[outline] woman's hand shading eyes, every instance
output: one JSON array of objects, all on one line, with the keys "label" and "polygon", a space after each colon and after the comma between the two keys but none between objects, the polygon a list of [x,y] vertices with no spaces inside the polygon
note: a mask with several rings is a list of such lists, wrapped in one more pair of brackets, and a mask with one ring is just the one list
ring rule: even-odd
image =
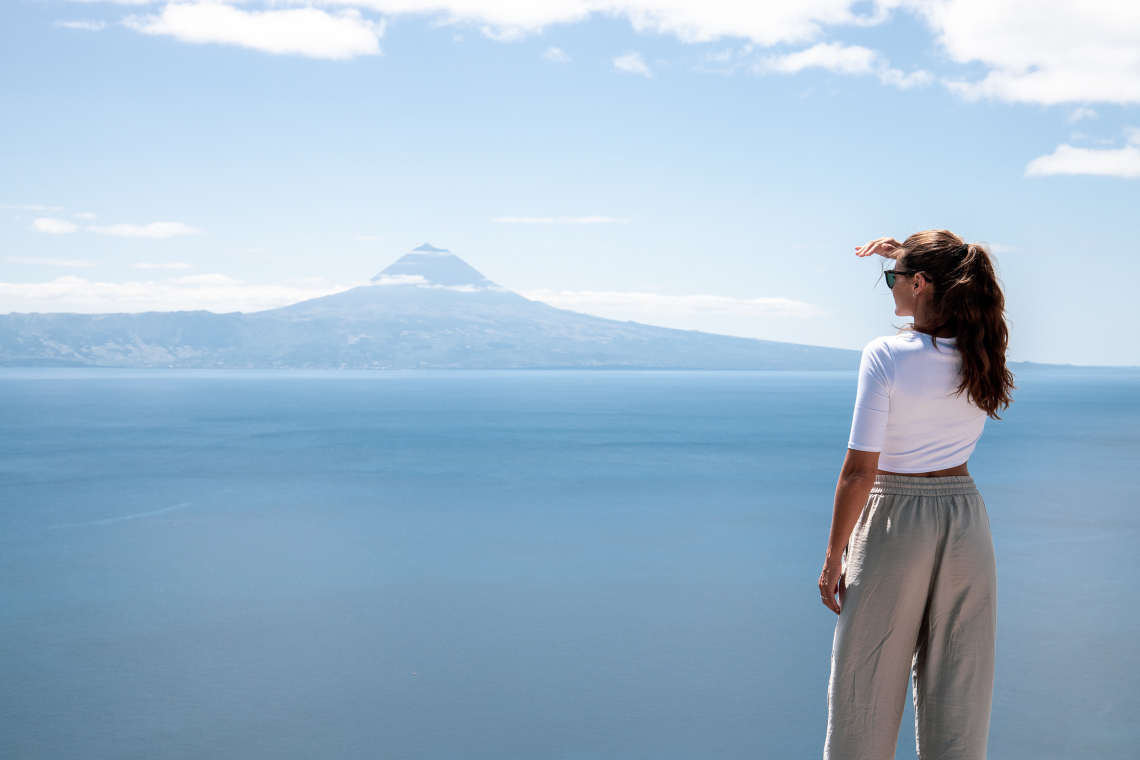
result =
[{"label": "woman's hand shading eyes", "polygon": [[869,242],[861,246],[856,247],[856,255],[860,257],[865,257],[877,254],[888,259],[895,260],[901,247],[901,243],[890,237],[884,237]]}]

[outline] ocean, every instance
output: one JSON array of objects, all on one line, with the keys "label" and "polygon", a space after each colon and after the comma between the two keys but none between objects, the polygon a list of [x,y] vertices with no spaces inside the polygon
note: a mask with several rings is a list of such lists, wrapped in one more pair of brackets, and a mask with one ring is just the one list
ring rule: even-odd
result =
[{"label": "ocean", "polygon": [[[851,372],[359,372],[0,369],[0,757],[26,759],[537,759],[593,760],[818,758],[822,750],[833,615],[819,603],[817,588],[836,475],[845,451],[856,377]],[[999,563],[999,638],[991,758],[1135,758],[1140,741],[1140,615],[1133,603],[1140,524],[1140,372],[1028,369],[1005,420],[990,423],[969,465],[988,505]],[[897,757],[914,758],[913,713],[907,708]]]}]

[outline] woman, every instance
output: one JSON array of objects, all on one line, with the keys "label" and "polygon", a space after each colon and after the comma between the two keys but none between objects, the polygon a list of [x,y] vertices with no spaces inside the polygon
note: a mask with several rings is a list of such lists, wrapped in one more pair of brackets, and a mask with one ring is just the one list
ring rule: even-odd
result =
[{"label": "woman", "polygon": [[996,598],[995,563],[987,513],[966,466],[987,420],[1011,402],[1012,376],[1005,364],[1008,331],[1004,316],[1004,298],[987,250],[943,230],[919,232],[901,243],[886,237],[857,248],[857,256],[881,255],[896,262],[884,275],[895,300],[895,315],[914,318],[900,334],[874,340],[863,351],[850,443],[838,482],[830,534],[819,586],[822,602],[839,616],[833,646],[825,759],[831,760],[886,760],[894,758],[909,677],[913,670],[918,754],[924,760],[969,760],[985,758],[993,683]]}]

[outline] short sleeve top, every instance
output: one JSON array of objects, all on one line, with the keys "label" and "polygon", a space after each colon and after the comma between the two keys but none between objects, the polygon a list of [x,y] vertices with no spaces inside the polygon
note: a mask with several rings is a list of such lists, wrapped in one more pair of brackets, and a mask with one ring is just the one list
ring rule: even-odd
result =
[{"label": "short sleeve top", "polygon": [[960,361],[953,339],[939,338],[936,346],[929,335],[914,331],[906,331],[897,335],[875,339],[865,347],[860,364],[857,394],[849,445],[851,449],[880,452],[879,468],[888,472],[907,473],[929,472],[958,466],[968,460],[982,434],[987,415],[970,401],[965,393],[957,393],[960,377]]}]

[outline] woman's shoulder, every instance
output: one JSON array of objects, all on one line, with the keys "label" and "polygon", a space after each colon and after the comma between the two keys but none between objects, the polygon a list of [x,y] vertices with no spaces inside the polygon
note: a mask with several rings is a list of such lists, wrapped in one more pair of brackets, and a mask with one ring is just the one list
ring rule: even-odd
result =
[{"label": "woman's shoulder", "polygon": [[863,364],[868,365],[877,365],[890,373],[895,367],[915,361],[922,361],[930,342],[929,337],[911,330],[904,330],[897,334],[876,338],[869,342],[863,350]]},{"label": "woman's shoulder", "polygon": [[896,351],[921,345],[921,339],[914,331],[905,330],[897,334],[875,338],[867,343],[863,350],[865,354],[889,356]]}]

